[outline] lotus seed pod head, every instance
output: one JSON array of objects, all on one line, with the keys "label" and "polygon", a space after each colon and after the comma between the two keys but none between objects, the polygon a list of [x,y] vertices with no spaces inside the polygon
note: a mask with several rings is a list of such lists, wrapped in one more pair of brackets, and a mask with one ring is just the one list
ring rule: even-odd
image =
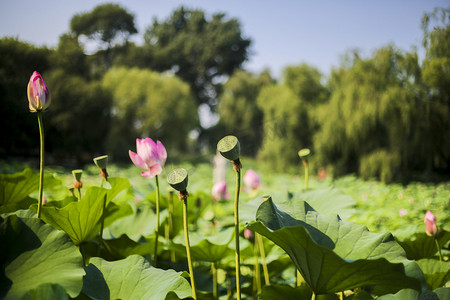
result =
[{"label": "lotus seed pod head", "polygon": [[237,138],[237,137],[229,135],[230,136],[226,136],[219,141],[217,145],[217,149],[221,154],[221,155],[227,159],[234,161],[240,158],[240,144]]},{"label": "lotus seed pod head", "polygon": [[41,75],[36,71],[34,71],[30,78],[27,88],[27,93],[29,104],[29,108],[31,112],[45,111],[50,104],[50,97],[49,92],[43,79]]},{"label": "lotus seed pod head", "polygon": [[436,221],[437,223],[437,220],[435,216],[432,212],[428,210],[425,216],[424,222],[426,226],[426,231],[427,235],[432,236],[436,236],[438,231]]},{"label": "lotus seed pod head", "polygon": [[74,170],[73,169],[72,173],[76,181],[81,181],[81,178],[83,171],[84,170],[78,169]]},{"label": "lotus seed pod head", "polygon": [[171,186],[176,190],[180,192],[184,191],[187,189],[188,181],[188,175],[187,171],[183,168],[178,168],[180,169],[176,169],[169,173],[167,177],[167,181],[170,186]]},{"label": "lotus seed pod head", "polygon": [[107,168],[108,160],[108,155],[102,155],[104,156],[100,156],[93,159],[94,163],[96,164],[99,169],[105,169]]},{"label": "lotus seed pod head", "polygon": [[309,157],[310,153],[310,149],[306,148],[302,149],[298,152],[298,154],[301,159],[307,159]]}]

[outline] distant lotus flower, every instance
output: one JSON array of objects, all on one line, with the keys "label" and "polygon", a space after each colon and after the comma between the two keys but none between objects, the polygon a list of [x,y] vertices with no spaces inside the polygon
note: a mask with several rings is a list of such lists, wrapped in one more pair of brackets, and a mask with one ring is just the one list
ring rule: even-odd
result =
[{"label": "distant lotus flower", "polygon": [[243,180],[246,186],[254,190],[255,190],[259,189],[260,185],[260,179],[257,173],[251,169],[248,169],[243,177]]},{"label": "distant lotus flower", "polygon": [[247,240],[252,241],[254,237],[254,233],[250,230],[246,228],[244,230],[244,236]]},{"label": "distant lotus flower", "polygon": [[50,102],[49,92],[43,79],[41,75],[36,71],[34,71],[29,81],[27,88],[27,92],[29,103],[29,108],[31,112],[36,112],[45,110],[49,106]]},{"label": "distant lotus flower", "polygon": [[435,216],[432,212],[428,210],[426,213],[424,221],[426,226],[426,231],[427,235],[432,236],[436,236],[437,232],[437,226],[436,224],[437,220]]},{"label": "distant lotus flower", "polygon": [[225,199],[229,197],[230,196],[227,192],[227,186],[226,181],[220,181],[215,184],[212,189],[212,194],[214,199],[217,200]]},{"label": "distant lotus flower", "polygon": [[400,217],[402,217],[406,215],[407,214],[407,210],[405,208],[401,208],[403,209],[400,209],[399,214]]},{"label": "distant lotus flower", "polygon": [[137,149],[137,154],[129,150],[129,154],[130,158],[135,165],[139,168],[145,170],[141,174],[142,176],[151,178],[155,176],[160,174],[167,158],[167,153],[165,148],[159,140],[156,144],[150,137],[145,139],[136,139]]}]

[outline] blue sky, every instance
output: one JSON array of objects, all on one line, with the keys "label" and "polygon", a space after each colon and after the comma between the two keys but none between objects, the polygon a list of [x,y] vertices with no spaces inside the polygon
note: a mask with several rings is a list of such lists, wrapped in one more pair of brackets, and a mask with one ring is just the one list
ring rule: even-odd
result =
[{"label": "blue sky", "polygon": [[339,65],[340,57],[351,49],[360,49],[364,55],[371,55],[373,50],[391,44],[405,51],[411,50],[413,46],[417,47],[419,54],[423,53],[421,46],[422,32],[420,28],[421,18],[425,12],[431,12],[436,7],[449,7],[449,0],[380,0],[376,1],[350,0],[319,0],[315,1],[291,0],[264,1],[260,0],[194,0],[190,1],[174,0],[154,0],[140,1],[136,0],[108,1],[84,0],[71,1],[65,0],[0,0],[0,37],[11,36],[38,45],[56,46],[60,35],[68,31],[71,17],[75,14],[92,10],[95,6],[107,2],[118,3],[135,15],[135,21],[140,34],[133,39],[140,44],[142,35],[155,17],[160,21],[167,18],[173,10],[183,5],[189,8],[197,8],[206,12],[208,17],[214,13],[223,12],[229,17],[237,18],[241,23],[244,36],[252,39],[251,57],[244,67],[257,73],[267,67],[277,77],[285,66],[307,63],[316,67],[326,75],[330,72],[331,68]]}]

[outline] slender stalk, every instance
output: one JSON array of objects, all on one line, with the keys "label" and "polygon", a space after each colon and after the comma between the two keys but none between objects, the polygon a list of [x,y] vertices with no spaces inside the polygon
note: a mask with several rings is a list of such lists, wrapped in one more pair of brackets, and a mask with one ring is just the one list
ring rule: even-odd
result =
[{"label": "slender stalk", "polygon": [[188,228],[187,207],[187,197],[184,197],[183,202],[183,212],[184,232],[185,239],[188,264],[191,282],[192,291],[194,300],[195,299],[197,299],[196,294],[195,283],[193,269],[190,250],[190,245],[189,241]]},{"label": "slender stalk", "polygon": [[315,300],[316,298],[316,296],[313,290],[311,300]]},{"label": "slender stalk", "polygon": [[156,186],[156,223],[155,241],[154,254],[154,262],[155,268],[157,265],[157,254],[158,242],[159,234],[160,214],[160,195],[159,184],[158,175],[155,176]]},{"label": "slender stalk", "polygon": [[306,162],[304,163],[305,171],[305,189],[308,189],[309,183],[309,166],[308,162]]},{"label": "slender stalk", "polygon": [[438,241],[436,237],[434,237],[434,239],[436,246],[438,250],[439,256],[440,261],[442,262],[443,261],[443,257],[442,255],[440,246]]},{"label": "slender stalk", "polygon": [[300,286],[301,284],[301,274],[297,268],[296,269],[296,286]]},{"label": "slender stalk", "polygon": [[213,279],[213,297],[216,299],[218,299],[218,286],[217,269],[217,262],[213,262],[211,266],[212,275]]},{"label": "slender stalk", "polygon": [[255,240],[256,238],[259,245],[259,248],[262,260],[262,264],[265,281],[265,284],[269,286],[270,285],[270,281],[269,276],[265,253],[263,240],[261,235],[257,233],[255,233]]},{"label": "slender stalk", "polygon": [[[104,221],[104,219],[105,212],[106,206],[107,194],[105,194],[103,201],[103,211],[101,220],[100,237],[102,240],[103,238]],[[107,176],[105,176],[105,180],[106,182],[108,181]],[[102,187],[103,185],[103,180],[102,182]]]},{"label": "slender stalk", "polygon": [[240,168],[237,168],[236,173],[236,189],[234,206],[235,228],[235,238],[236,248],[235,252],[236,270],[236,281],[237,299],[239,300],[241,299],[240,282],[240,255],[239,232],[239,203],[240,181]]},{"label": "slender stalk", "polygon": [[258,253],[258,244],[256,241],[256,237],[255,235],[254,252],[254,261],[255,259],[254,266],[256,286],[256,291],[258,295],[261,291],[261,282],[260,269]]},{"label": "slender stalk", "polygon": [[39,198],[38,203],[37,218],[40,218],[43,197],[44,175],[44,130],[43,125],[42,114],[39,110],[37,113],[38,119],[39,128],[40,136],[40,167],[39,188]]},{"label": "slender stalk", "polygon": [[[168,226],[169,232],[168,241],[170,238],[171,233],[172,235],[173,230],[173,191],[169,192],[169,196],[168,213]],[[170,251],[171,262],[175,262],[175,252],[172,248]]]},{"label": "slender stalk", "polygon": [[339,294],[340,300],[344,300],[344,293],[342,290]]}]

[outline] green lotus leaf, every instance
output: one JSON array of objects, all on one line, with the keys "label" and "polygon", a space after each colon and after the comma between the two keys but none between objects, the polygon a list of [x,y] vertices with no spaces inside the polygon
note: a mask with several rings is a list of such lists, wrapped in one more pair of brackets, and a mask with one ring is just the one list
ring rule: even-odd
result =
[{"label": "green lotus leaf", "polygon": [[[205,237],[191,232],[189,236],[191,253],[193,259],[197,261],[201,261],[216,262],[229,255],[233,256],[233,251],[228,247],[229,243],[233,240],[234,236],[234,231],[233,227],[228,229],[220,232],[213,236]],[[186,255],[185,242],[184,237],[177,236],[173,242],[171,248],[178,252],[180,255],[184,256]]]},{"label": "green lotus leaf", "polygon": [[447,262],[443,262],[438,260],[432,259],[422,259],[417,261],[417,263],[420,267],[424,274],[427,286],[427,289],[432,290],[442,287],[446,284],[446,282],[450,281],[450,264]]},{"label": "green lotus leaf", "polygon": [[294,200],[283,204],[283,208],[289,212],[279,210],[271,198],[261,204],[256,215],[256,222],[250,223],[247,227],[252,230],[264,235],[286,251],[297,267],[305,280],[316,294],[328,294],[369,285],[375,285],[379,294],[395,292],[403,288],[411,288],[420,290],[420,283],[417,279],[406,276],[403,263],[407,263],[404,251],[395,241],[391,234],[382,234],[370,233],[365,226],[349,222],[344,222],[337,216],[332,217],[320,215],[307,202]]},{"label": "green lotus leaf", "polygon": [[82,286],[82,279],[85,273],[83,267],[83,260],[81,255],[77,248],[66,234],[53,228],[52,226],[45,224],[40,220],[35,218],[19,218],[15,216],[10,216],[5,221],[2,234],[2,245],[8,245],[9,252],[15,252],[6,255],[6,259],[12,260],[7,264],[4,275],[11,281],[11,285],[6,295],[5,299],[19,299],[27,294],[29,295],[43,295],[47,293],[54,293],[59,294],[60,288],[53,286],[52,288],[40,286],[47,284],[61,286],[69,296],[75,297],[80,293]]},{"label": "green lotus leaf", "polygon": [[39,188],[39,175],[34,172],[30,169],[25,169],[24,171],[13,174],[0,174],[0,213],[4,213],[13,212],[19,209],[27,209],[31,204],[36,203],[36,200],[28,197],[28,196]]},{"label": "green lotus leaf", "polygon": [[165,299],[169,292],[173,292],[181,299],[192,297],[192,290],[187,280],[183,277],[185,273],[172,270],[164,270],[152,267],[149,264],[144,258],[138,255],[132,255],[127,258],[119,261],[108,262],[101,258],[95,257],[90,260],[90,264],[86,269],[86,277],[84,278],[83,293],[91,298],[100,299],[147,299],[151,300],[155,299]]},{"label": "green lotus leaf", "polygon": [[62,286],[55,284],[43,284],[38,287],[26,293],[21,299],[22,300],[44,300],[53,299],[64,300],[69,299],[68,295],[67,295],[65,290]]}]

